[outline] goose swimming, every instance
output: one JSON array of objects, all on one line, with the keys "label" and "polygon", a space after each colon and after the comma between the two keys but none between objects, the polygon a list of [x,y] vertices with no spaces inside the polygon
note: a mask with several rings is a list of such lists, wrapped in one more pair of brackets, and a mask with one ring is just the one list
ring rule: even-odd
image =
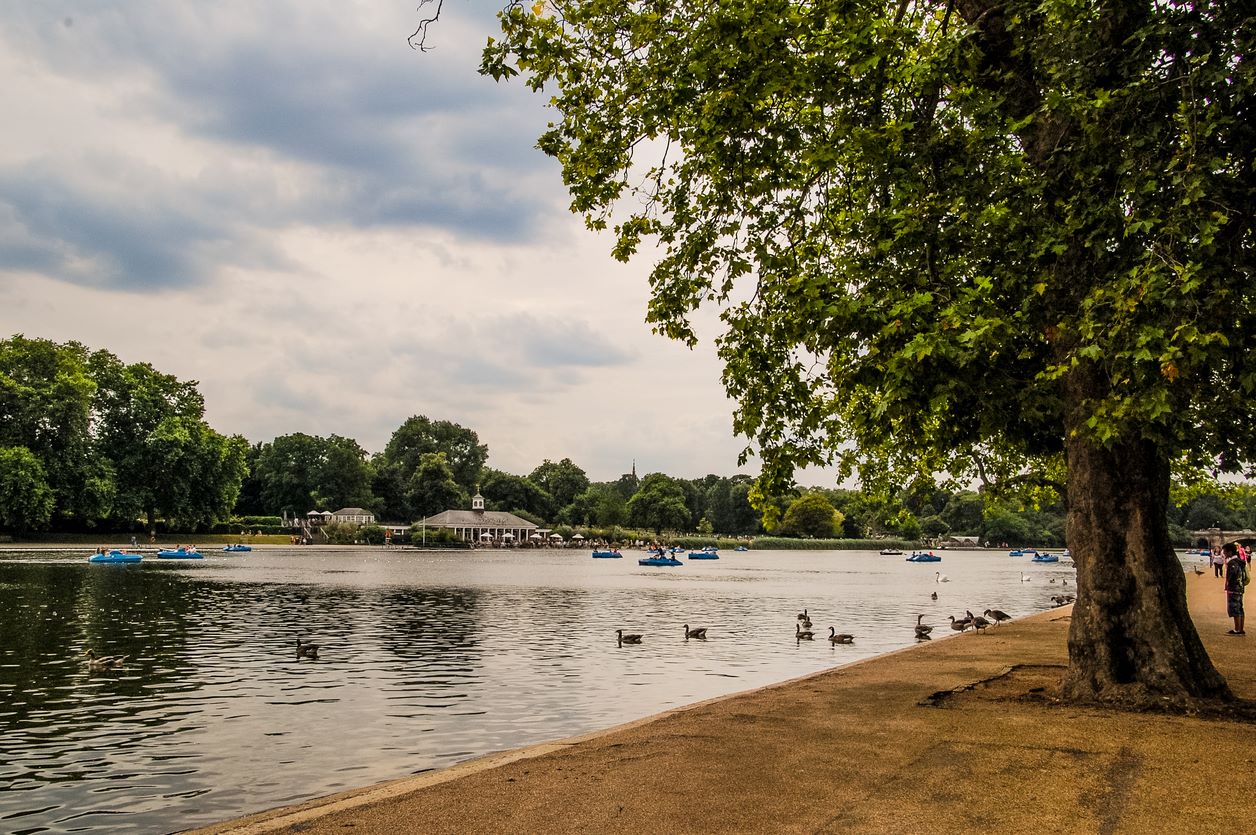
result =
[{"label": "goose swimming", "polygon": [[854,636],[846,633],[836,633],[835,628],[831,626],[830,629],[830,635],[828,639],[832,644],[853,644]]},{"label": "goose swimming", "polygon": [[640,644],[642,641],[643,635],[639,634],[624,634],[622,629],[617,629],[617,640],[620,645],[625,643],[632,644]]},{"label": "goose swimming", "polygon": [[297,660],[304,658],[311,660],[318,660],[319,645],[312,643],[303,643],[302,639],[298,636],[296,649],[297,653]]},{"label": "goose swimming", "polygon": [[814,636],[814,632],[807,630],[803,630],[800,625],[796,624],[796,640],[812,640]]},{"label": "goose swimming", "polygon": [[687,623],[684,627],[686,639],[692,638],[699,639],[705,639],[707,631],[706,627],[690,629]]}]

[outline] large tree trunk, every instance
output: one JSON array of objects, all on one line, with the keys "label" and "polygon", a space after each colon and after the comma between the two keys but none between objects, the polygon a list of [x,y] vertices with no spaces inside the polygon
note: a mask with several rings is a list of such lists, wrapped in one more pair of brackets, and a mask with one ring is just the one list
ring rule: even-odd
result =
[{"label": "large tree trunk", "polygon": [[1214,667],[1199,638],[1186,606],[1184,571],[1169,541],[1166,517],[1170,478],[1168,462],[1156,444],[1145,440],[1127,441],[1105,447],[1083,437],[1085,381],[1085,372],[1074,371],[1068,388],[1069,411],[1066,446],[1068,470],[1068,541],[1077,569],[1077,596],[1069,632],[1069,667],[1063,683],[1064,699],[1118,703],[1138,707],[1183,705],[1193,699],[1232,698],[1226,681]]}]

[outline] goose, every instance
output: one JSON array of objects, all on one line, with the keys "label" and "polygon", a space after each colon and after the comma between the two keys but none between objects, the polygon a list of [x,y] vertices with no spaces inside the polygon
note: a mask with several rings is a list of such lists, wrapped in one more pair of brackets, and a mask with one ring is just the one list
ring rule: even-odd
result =
[{"label": "goose", "polygon": [[639,634],[624,634],[622,629],[617,629],[617,640],[620,645],[624,643],[635,644],[641,644],[643,635]]},{"label": "goose", "polygon": [[1191,567],[1196,576],[1202,576],[1205,572],[1198,566],[1196,565]]},{"label": "goose", "polygon": [[1057,582],[1056,578],[1053,577],[1049,579],[1049,583],[1053,584]]},{"label": "goose", "polygon": [[931,593],[931,599],[936,601],[938,598],[937,592],[935,591]]},{"label": "goose", "polygon": [[809,617],[801,621],[801,626],[805,629],[811,629],[813,626],[813,624]]},{"label": "goose", "polygon": [[312,643],[305,643],[299,636],[297,639],[297,660],[304,658],[312,660],[318,660],[319,645]]},{"label": "goose", "polygon": [[969,623],[979,632],[989,626],[991,622],[987,619],[981,616],[972,615],[971,611],[966,611],[966,613]]},{"label": "goose", "polygon": [[128,655],[103,656],[96,656],[95,651],[89,648],[84,653],[88,661],[88,666],[89,672],[104,672],[116,669],[121,668]]},{"label": "goose", "polygon": [[1010,620],[1011,616],[1001,610],[993,609],[988,609],[983,612],[984,615],[988,616],[997,624]]},{"label": "goose", "polygon": [[796,640],[812,640],[814,636],[814,632],[807,630],[803,630],[800,625],[796,624]]},{"label": "goose", "polygon": [[918,637],[923,634],[927,634],[932,631],[933,627],[922,623],[923,614],[918,614],[918,620],[915,626],[915,631]]},{"label": "goose", "polygon": [[968,628],[971,624],[966,618],[958,620],[953,616],[949,616],[950,620],[950,625],[953,630],[962,632]]},{"label": "goose", "polygon": [[1067,586],[1069,581],[1065,578],[1061,578],[1061,584]]},{"label": "goose", "polygon": [[686,639],[692,638],[699,639],[705,639],[707,631],[706,627],[690,629],[687,623],[684,627]]},{"label": "goose", "polygon": [[805,607],[803,612],[797,615],[797,620],[801,621],[805,621],[809,620],[808,610]]},{"label": "goose", "polygon": [[935,582],[940,583],[950,582],[950,578],[940,572],[935,571]]},{"label": "goose", "polygon": [[832,644],[853,644],[854,636],[846,633],[836,633],[835,628],[831,626],[830,629],[830,635],[828,639]]}]

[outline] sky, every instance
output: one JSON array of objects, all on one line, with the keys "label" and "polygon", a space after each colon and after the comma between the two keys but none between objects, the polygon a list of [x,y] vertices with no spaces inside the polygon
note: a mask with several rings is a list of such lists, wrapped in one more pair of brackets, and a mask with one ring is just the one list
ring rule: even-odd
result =
[{"label": "sky", "polygon": [[[736,465],[745,440],[736,438],[713,347],[714,319],[698,323],[702,346],[692,350],[653,333],[646,321],[648,257],[624,265],[610,258],[611,236],[589,232],[569,211],[557,164],[533,147],[550,118],[543,99],[518,82],[499,84],[477,74],[481,47],[496,30],[494,0],[449,0],[431,36],[433,51],[415,52],[406,42],[420,18],[415,2],[75,2],[0,0],[0,106],[5,125],[0,143],[0,337],[15,334],[82,343],[199,383],[211,427],[257,443],[295,432],[353,437],[369,452],[381,451],[393,431],[412,414],[456,422],[477,432],[494,468],[525,475],[545,459],[570,458],[594,480],[611,480],[631,469],[689,478],[759,472],[756,462]],[[803,483],[833,485],[818,472]]]}]

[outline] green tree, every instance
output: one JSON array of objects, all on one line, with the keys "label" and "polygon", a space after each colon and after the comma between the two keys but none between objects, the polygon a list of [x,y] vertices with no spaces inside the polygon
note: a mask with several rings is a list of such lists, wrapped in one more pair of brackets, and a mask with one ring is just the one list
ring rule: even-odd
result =
[{"label": "green tree", "polygon": [[75,341],[64,345],[41,339],[28,339],[18,334],[0,342],[0,446],[26,448],[40,464],[54,500],[50,520],[97,520],[109,514],[114,494],[113,473],[94,447],[91,421],[96,385],[91,372],[89,351]]},{"label": "green tree", "polygon": [[25,447],[0,447],[0,526],[21,533],[46,526],[52,515],[54,504],[54,493],[48,484],[44,469],[38,458]]},{"label": "green tree", "polygon": [[417,517],[425,518],[452,508],[458,508],[466,505],[467,496],[457,481],[444,453],[423,453],[419,458],[418,466],[410,481],[410,491],[409,498]]},{"label": "green tree", "polygon": [[782,535],[818,538],[834,538],[841,527],[841,515],[820,492],[807,492],[793,501],[786,511],[777,529]]},{"label": "green tree", "polygon": [[528,479],[551,496],[556,510],[560,510],[570,505],[576,496],[588,489],[590,482],[585,472],[567,457],[556,463],[546,459],[529,474]]},{"label": "green tree", "polygon": [[456,423],[443,420],[433,421],[424,415],[410,417],[394,432],[381,456],[385,466],[396,469],[402,481],[409,482],[420,466],[423,455],[430,453],[443,453],[456,481],[463,492],[470,494],[475,488],[488,455],[487,445],[480,444],[477,433]]},{"label": "green tree", "polygon": [[94,407],[97,417],[96,448],[109,463],[119,484],[127,488],[116,492],[114,515],[125,522],[145,515],[150,532],[155,530],[155,520],[161,516],[193,527],[227,516],[235,504],[246,470],[247,442],[239,436],[226,438],[213,431],[202,419],[204,403],[195,382],[183,382],[144,363],[125,365],[113,355],[102,351],[90,355],[92,374],[97,386]]},{"label": "green tree", "polygon": [[676,480],[662,473],[652,473],[643,478],[639,488],[626,505],[630,524],[652,530],[657,534],[667,530],[685,530],[689,524],[690,512],[685,502],[685,490]]},{"label": "green tree", "polygon": [[535,8],[513,1],[500,16],[504,36],[484,50],[482,71],[498,78],[524,73],[557,114],[538,146],[559,161],[575,210],[596,230],[615,222],[615,255],[628,259],[647,237],[659,241],[648,320],[669,337],[696,342],[689,314],[707,302],[722,306],[724,383],[737,404],[734,425],[761,459],[760,495],[780,494],[798,465],[839,460],[873,486],[938,472],[1005,485],[1027,473],[1061,473],[1068,500],[1068,537],[1078,569],[1078,598],[1071,621],[1064,697],[1145,705],[1231,695],[1195,632],[1165,521],[1171,464],[1181,461],[1233,471],[1256,459],[1256,434],[1245,407],[1256,392],[1250,323],[1256,319],[1253,91],[1256,30],[1242,3],[1128,0],[985,0],[794,4],[778,0],[610,4],[602,0],[545,0]]},{"label": "green tree", "polygon": [[573,524],[589,525],[603,527],[622,525],[627,521],[627,504],[614,483],[599,483],[591,485],[573,501],[570,507]]},{"label": "green tree", "polygon": [[303,514],[312,508],[334,510],[347,506],[365,506],[375,503],[371,488],[371,473],[366,458],[366,453],[355,440],[335,435],[326,438],[296,433],[278,437],[263,446],[258,454],[254,474],[260,485],[261,500],[266,510],[275,513],[286,511]]},{"label": "green tree", "polygon": [[484,468],[480,485],[480,493],[485,498],[488,509],[512,512],[523,510],[542,518],[549,518],[553,515],[554,500],[543,488],[527,478],[507,473],[491,468]]}]

